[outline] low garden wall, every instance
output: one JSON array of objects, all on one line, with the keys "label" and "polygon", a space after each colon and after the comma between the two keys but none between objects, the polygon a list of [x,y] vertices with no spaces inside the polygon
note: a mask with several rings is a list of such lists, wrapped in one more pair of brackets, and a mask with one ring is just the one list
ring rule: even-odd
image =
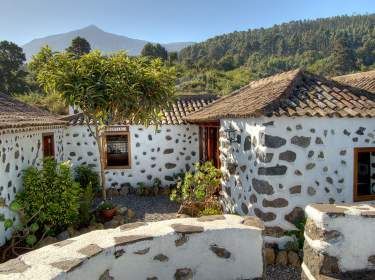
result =
[{"label": "low garden wall", "polygon": [[195,218],[176,219],[152,223],[140,223],[126,224],[114,229],[98,230],[33,251],[0,265],[0,279],[97,279],[101,280],[118,279],[147,279],[151,280],[162,279],[251,279],[263,277],[263,264],[262,255],[263,241],[262,237],[263,225],[257,218],[231,215],[220,215]]},{"label": "low garden wall", "polygon": [[375,244],[374,240],[375,224],[375,207],[368,205],[352,205],[312,204],[306,207],[307,221],[305,228],[304,260],[302,266],[302,279],[375,279]]}]

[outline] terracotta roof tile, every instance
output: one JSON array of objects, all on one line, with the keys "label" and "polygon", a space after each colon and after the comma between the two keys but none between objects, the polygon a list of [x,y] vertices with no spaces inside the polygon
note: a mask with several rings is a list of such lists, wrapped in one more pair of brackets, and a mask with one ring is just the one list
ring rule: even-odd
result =
[{"label": "terracotta roof tile", "polygon": [[[252,82],[248,85],[234,92],[230,95],[220,99],[212,103],[203,109],[188,115],[186,119],[191,122],[196,122],[216,120],[222,118],[231,118],[254,117],[262,115],[271,116],[304,116],[327,117],[341,116],[342,117],[375,117],[375,95],[365,89],[363,89],[322,77],[313,74],[303,70],[297,69]],[[375,84],[370,81],[370,75],[365,75],[368,85]],[[375,80],[375,74],[372,79]]]},{"label": "terracotta roof tile", "polygon": [[[169,110],[163,110],[163,119],[160,124],[172,125],[185,124],[186,122],[184,118],[188,113],[194,112],[206,106],[218,98],[214,95],[208,94],[202,95],[184,95],[178,96],[175,102]],[[82,113],[77,114],[63,117],[62,120],[68,121],[70,125],[83,125],[86,121]],[[89,123],[93,123],[91,119]]]},{"label": "terracotta roof tile", "polygon": [[334,77],[333,80],[349,85],[353,87],[359,88],[370,92],[375,93],[375,70],[364,72],[363,72],[346,75]]},{"label": "terracotta roof tile", "polygon": [[58,116],[53,115],[47,111],[34,107],[22,102],[15,99],[7,95],[0,93],[0,129],[15,128],[38,126],[61,125],[67,123],[58,119]]}]

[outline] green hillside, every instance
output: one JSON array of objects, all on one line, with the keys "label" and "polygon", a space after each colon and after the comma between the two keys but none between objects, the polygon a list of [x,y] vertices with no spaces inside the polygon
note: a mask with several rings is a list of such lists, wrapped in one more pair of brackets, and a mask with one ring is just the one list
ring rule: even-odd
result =
[{"label": "green hillside", "polygon": [[319,74],[329,76],[340,75],[352,72],[363,71],[375,68],[375,14],[367,15],[343,16],[313,20],[295,21],[271,27],[231,33],[215,37],[201,43],[195,44],[181,50],[179,54],[179,64],[177,65],[180,75],[178,86],[178,91],[201,92],[214,92],[220,94],[225,94],[247,83],[251,80],[260,78],[295,68],[302,67]]}]

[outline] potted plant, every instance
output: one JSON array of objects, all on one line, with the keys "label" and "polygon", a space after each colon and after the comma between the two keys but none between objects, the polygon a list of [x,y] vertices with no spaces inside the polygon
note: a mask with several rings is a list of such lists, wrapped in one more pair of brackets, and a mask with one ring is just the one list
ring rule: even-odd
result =
[{"label": "potted plant", "polygon": [[97,210],[103,217],[108,219],[112,219],[113,217],[116,213],[116,209],[114,204],[108,201],[103,201],[97,208]]}]

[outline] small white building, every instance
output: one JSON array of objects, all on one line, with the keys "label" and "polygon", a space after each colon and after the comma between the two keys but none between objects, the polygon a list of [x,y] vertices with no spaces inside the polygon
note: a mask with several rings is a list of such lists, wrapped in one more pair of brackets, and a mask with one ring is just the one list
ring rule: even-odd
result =
[{"label": "small white building", "polygon": [[265,221],[267,241],[282,243],[284,231],[294,229],[294,223],[304,217],[304,207],[312,202],[328,203],[351,202],[375,200],[375,71],[340,77],[334,80],[323,78],[302,70],[295,70],[253,82],[237,91],[188,116],[189,121],[198,124],[207,122],[220,121],[220,158],[224,178],[222,183],[225,207],[228,212],[236,212],[242,215],[255,215]]},{"label": "small white building", "polygon": [[[11,218],[15,220],[17,216],[2,205],[6,204],[9,205],[14,199],[16,193],[22,189],[22,171],[30,166],[40,166],[41,160],[44,156],[54,156],[59,161],[64,160],[63,134],[67,124],[45,111],[28,105],[11,98],[5,94],[0,94],[0,198],[2,207],[0,207],[0,214],[2,214],[7,218]],[[11,230],[5,231],[3,223],[0,223],[0,244],[5,244],[5,236],[10,237]]]}]

